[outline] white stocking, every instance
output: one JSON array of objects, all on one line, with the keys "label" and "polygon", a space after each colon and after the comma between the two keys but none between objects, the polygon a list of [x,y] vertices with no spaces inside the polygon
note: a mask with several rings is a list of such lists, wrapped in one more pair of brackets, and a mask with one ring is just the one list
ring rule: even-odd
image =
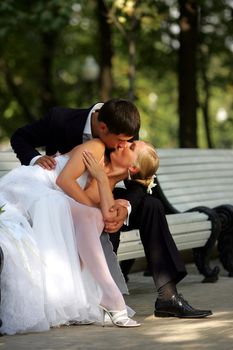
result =
[{"label": "white stocking", "polygon": [[101,304],[111,310],[121,310],[125,308],[125,303],[122,295],[114,280],[113,279],[108,267],[104,254],[100,240],[100,236],[103,230],[104,225],[102,215],[100,210],[96,208],[86,206],[70,200],[71,209],[76,235],[78,251],[82,262],[89,271],[102,290],[102,295]]}]

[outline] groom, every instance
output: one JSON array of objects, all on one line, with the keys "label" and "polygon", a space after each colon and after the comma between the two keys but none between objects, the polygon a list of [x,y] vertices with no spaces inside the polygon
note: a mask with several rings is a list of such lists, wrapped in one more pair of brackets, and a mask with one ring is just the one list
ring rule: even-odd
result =
[{"label": "groom", "polygon": [[[42,168],[53,169],[56,165],[54,156],[57,152],[66,153],[76,146],[91,138],[96,137],[100,138],[110,150],[119,147],[124,147],[126,142],[138,136],[140,125],[140,116],[136,107],[132,102],[121,99],[115,99],[102,103],[98,103],[88,109],[52,108],[42,119],[18,129],[11,138],[11,145],[22,164],[27,165],[39,164]],[[157,199],[146,194],[143,187],[134,182],[129,182],[126,189],[115,189],[114,194],[115,198],[124,198],[130,201],[131,207],[130,215],[124,207],[117,206],[118,215],[114,222],[105,222],[105,230],[110,233],[118,232],[127,220],[127,230],[136,228],[140,230],[140,234],[146,257],[149,264],[158,294],[155,304],[154,314],[161,317],[170,316],[186,318],[202,318],[212,314],[210,310],[197,310],[190,306],[177,291],[176,284],[186,276],[186,270],[169,230],[161,202]],[[119,244],[119,232],[110,235],[116,252]],[[45,147],[46,155],[42,156],[36,149],[38,147]]]}]

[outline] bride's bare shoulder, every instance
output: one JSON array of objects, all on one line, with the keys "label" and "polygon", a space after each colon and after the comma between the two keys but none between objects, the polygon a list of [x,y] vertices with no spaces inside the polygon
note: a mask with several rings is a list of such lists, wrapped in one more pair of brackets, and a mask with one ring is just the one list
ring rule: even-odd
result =
[{"label": "bride's bare shoulder", "polygon": [[95,138],[73,148],[71,152],[70,152],[72,155],[76,154],[85,150],[96,153],[97,152],[104,152],[105,148],[105,146],[103,142],[99,139]]},{"label": "bride's bare shoulder", "polygon": [[103,148],[105,148],[105,144],[98,138],[95,138],[83,144],[84,145],[90,144],[91,145],[97,146]]},{"label": "bride's bare shoulder", "polygon": [[100,139],[96,138],[93,139],[86,142],[81,145],[79,145],[83,148],[87,149],[91,151],[95,151],[96,149],[100,150],[104,150],[105,149],[105,145],[104,144]]}]

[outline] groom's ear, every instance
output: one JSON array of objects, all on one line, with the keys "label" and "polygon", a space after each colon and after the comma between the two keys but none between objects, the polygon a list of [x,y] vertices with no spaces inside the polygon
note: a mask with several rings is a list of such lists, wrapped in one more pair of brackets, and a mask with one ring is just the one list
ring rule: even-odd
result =
[{"label": "groom's ear", "polygon": [[105,135],[109,133],[108,127],[107,126],[104,122],[100,121],[98,127],[99,127],[99,131],[104,134],[105,134]]},{"label": "groom's ear", "polygon": [[134,175],[138,173],[140,169],[139,168],[135,166],[131,166],[130,168],[129,166],[129,170],[132,175]]}]

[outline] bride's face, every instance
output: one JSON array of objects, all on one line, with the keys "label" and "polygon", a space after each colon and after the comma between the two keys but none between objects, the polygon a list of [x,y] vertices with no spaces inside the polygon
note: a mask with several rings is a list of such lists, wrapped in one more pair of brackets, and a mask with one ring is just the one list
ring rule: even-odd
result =
[{"label": "bride's face", "polygon": [[135,141],[131,143],[127,142],[124,147],[119,147],[114,151],[110,153],[111,162],[113,166],[119,166],[126,169],[126,170],[130,167],[134,165],[140,152],[146,148],[148,146],[142,141]]}]

